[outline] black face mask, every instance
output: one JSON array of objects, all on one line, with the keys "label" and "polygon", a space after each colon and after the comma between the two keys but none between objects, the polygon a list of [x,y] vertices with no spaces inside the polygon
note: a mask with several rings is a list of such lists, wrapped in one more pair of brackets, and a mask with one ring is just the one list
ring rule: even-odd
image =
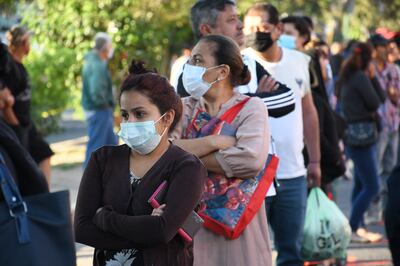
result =
[{"label": "black face mask", "polygon": [[246,46],[252,48],[257,51],[262,52],[266,51],[267,50],[273,45],[274,41],[272,40],[271,33],[269,32],[255,32],[248,35],[246,35]]}]

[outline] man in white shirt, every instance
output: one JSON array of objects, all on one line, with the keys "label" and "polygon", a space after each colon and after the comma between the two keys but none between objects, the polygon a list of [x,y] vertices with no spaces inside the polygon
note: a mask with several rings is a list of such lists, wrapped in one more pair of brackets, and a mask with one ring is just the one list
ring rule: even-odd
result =
[{"label": "man in white shirt", "polygon": [[[244,20],[244,32],[246,36],[246,44],[251,47],[246,49],[244,53],[259,62],[275,79],[291,88],[295,91],[296,106],[295,111],[285,116],[277,118],[270,118],[271,132],[276,144],[277,153],[280,159],[277,175],[280,185],[277,196],[267,200],[269,221],[274,232],[275,245],[278,252],[277,265],[304,265],[300,255],[306,205],[307,191],[307,178],[311,186],[320,186],[321,175],[320,162],[319,129],[318,118],[311,94],[309,67],[310,57],[297,51],[279,47],[278,40],[282,32],[282,27],[277,9],[272,5],[261,3],[252,6],[246,13]],[[310,158],[307,168],[305,168],[303,155],[304,141]]]}]

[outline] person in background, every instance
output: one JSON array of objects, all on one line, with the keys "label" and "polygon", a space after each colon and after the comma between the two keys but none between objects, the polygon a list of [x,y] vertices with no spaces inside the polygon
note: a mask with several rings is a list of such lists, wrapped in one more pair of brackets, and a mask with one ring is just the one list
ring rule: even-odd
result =
[{"label": "person in background", "polygon": [[[282,46],[289,49],[295,49],[303,52],[306,50],[305,46],[310,42],[311,38],[311,34],[308,23],[301,17],[297,16],[287,16],[280,20],[283,26],[283,32],[278,43]],[[287,38],[291,35],[293,45],[285,45],[288,43],[284,42],[282,44],[282,38]]]},{"label": "person in background", "polygon": [[[309,64],[310,80],[312,91],[319,95],[324,101],[328,102],[328,98],[325,86],[325,82],[327,78],[327,74],[326,65],[321,56],[323,53],[313,45],[317,41],[313,41],[306,49],[306,45],[310,43],[312,26],[308,24],[304,17],[296,16],[289,16],[282,19],[281,20],[283,31],[277,43],[282,47],[289,49],[295,49],[308,55],[311,59]],[[290,39],[292,41],[284,41]]]},{"label": "person in background", "polygon": [[[272,5],[264,3],[258,3],[249,8],[244,17],[244,30],[249,48],[245,49],[243,53],[259,62],[276,80],[287,85],[294,90],[296,105],[294,111],[288,115],[277,118],[270,118],[271,133],[276,145],[277,154],[280,159],[277,174],[277,178],[280,184],[278,188],[277,195],[266,201],[268,218],[274,234],[275,246],[278,252],[277,265],[304,265],[300,254],[305,215],[307,195],[307,178],[311,186],[320,186],[321,172],[320,140],[318,116],[311,93],[309,67],[310,58],[302,52],[280,47],[278,41],[283,32],[283,27],[279,19],[279,14],[276,8]],[[306,169],[302,152],[304,147],[305,141],[309,157],[309,162]]]},{"label": "person in background", "polygon": [[332,69],[333,77],[335,80],[336,82],[336,79],[339,73],[343,59],[343,54],[342,56],[343,50],[343,44],[339,42],[333,42],[330,47],[330,58],[329,58]]},{"label": "person in background", "polygon": [[312,90],[317,93],[325,100],[328,101],[327,91],[325,85],[325,83],[328,78],[326,64],[330,63],[323,60],[324,53],[316,44],[322,45],[320,39],[317,39],[315,34],[311,38],[313,31],[313,24],[311,18],[304,16],[289,16],[281,20],[284,30],[287,34],[295,37],[297,44],[297,50],[301,51],[305,53],[311,57],[310,66],[310,81]]},{"label": "person in background", "polygon": [[[120,105],[122,120],[119,135],[126,144],[118,146],[105,146],[93,152],[83,175],[78,194],[75,215],[75,231],[76,241],[95,248],[93,265],[116,265],[137,266],[164,265],[191,266],[193,262],[193,243],[185,241],[177,232],[199,202],[206,177],[206,169],[197,157],[179,148],[168,140],[168,134],[173,131],[180,119],[182,112],[182,104],[179,97],[165,77],[155,73],[155,70],[146,69],[143,62],[132,61],[128,75],[121,86]],[[168,183],[168,189],[165,196],[165,204],[154,210],[147,201],[165,179]]]},{"label": "person in background", "polygon": [[45,175],[48,184],[50,187],[51,175],[50,157],[54,154],[49,145],[37,130],[31,118],[31,100],[32,88],[28,73],[23,64],[23,60],[30,53],[30,45],[31,33],[25,27],[19,26],[13,26],[7,33],[7,39],[9,44],[8,48],[9,54],[1,58],[7,58],[7,66],[3,67],[7,70],[2,72],[0,78],[3,88],[10,91],[15,100],[15,102],[11,109],[4,109],[4,119],[13,129],[20,140],[22,145],[26,148]]},{"label": "person in background", "polygon": [[331,105],[332,107],[336,112],[337,108],[338,100],[336,96],[335,87],[336,82],[338,78],[339,73],[342,63],[344,59],[342,54],[343,50],[343,46],[340,42],[335,42],[331,44],[330,49],[329,60],[332,71],[333,83],[334,85],[332,98]]},{"label": "person in background", "polygon": [[385,101],[380,107],[378,111],[379,117],[380,131],[377,145],[378,157],[378,172],[381,178],[381,188],[380,195],[374,201],[366,215],[365,223],[380,222],[383,218],[383,208],[386,204],[387,192],[386,181],[396,165],[398,149],[400,117],[399,111],[400,97],[400,74],[396,65],[388,61],[388,57],[389,41],[379,34],[374,34],[368,39],[373,47],[373,62],[375,69],[375,75],[381,87],[387,96]]},{"label": "person in background", "polygon": [[[297,16],[289,16],[282,19],[283,29],[283,36],[289,36],[293,38],[296,44],[296,50],[303,52],[311,57],[309,69],[312,97],[315,106],[317,110],[319,123],[321,155],[322,187],[326,193],[330,192],[330,185],[333,180],[344,174],[345,168],[343,157],[339,145],[339,141],[340,137],[343,133],[339,130],[338,123],[341,119],[333,110],[330,105],[326,84],[331,85],[333,95],[333,84],[329,84],[329,79],[332,80],[331,74],[329,78],[330,68],[326,46],[324,50],[324,42],[313,40],[306,50],[305,45],[310,41],[310,31],[312,28],[303,17]],[[308,159],[306,151],[304,151],[307,165]]]},{"label": "person in background", "polygon": [[[12,129],[4,120],[4,113],[7,109],[11,109],[15,102],[15,100],[11,93],[8,89],[2,89],[0,92],[0,113],[3,113],[3,118],[0,118],[0,154],[15,181],[22,196],[27,196],[49,192],[49,188],[46,181],[45,177],[34,160],[25,148],[21,144],[16,134]],[[3,199],[1,188],[0,190],[0,203]]]},{"label": "person in background", "polygon": [[324,83],[324,84],[330,105],[334,104],[331,99],[334,95],[334,88],[333,73],[331,65],[329,60],[330,56],[330,48],[328,44],[323,40],[316,40],[311,42],[311,47],[317,51],[319,58],[320,67],[321,67],[322,76]]},{"label": "person in background", "polygon": [[352,53],[353,49],[359,42],[359,41],[355,39],[350,39],[352,40],[347,41],[346,45],[345,45],[342,53],[343,57],[344,60],[348,58]]},{"label": "person in background", "polygon": [[[243,179],[254,178],[262,169],[265,164],[268,153],[270,138],[268,123],[268,113],[263,101],[257,97],[248,97],[233,90],[235,86],[248,84],[250,77],[250,73],[247,66],[243,63],[239,48],[233,40],[220,35],[208,35],[201,38],[192,51],[192,56],[185,66],[183,74],[183,82],[191,96],[182,99],[184,107],[181,122],[171,135],[174,139],[174,143],[185,150],[198,156],[210,173],[208,181],[214,176],[222,175],[228,178],[234,177]],[[252,219],[238,238],[234,239],[228,239],[205,228],[200,229],[195,238],[194,253],[194,266],[240,266],[244,265],[261,266],[272,266],[272,258],[267,219],[264,204],[263,204]],[[204,136],[200,133],[206,130],[206,123],[221,117],[224,113],[243,101],[247,101],[231,123],[231,134],[211,135]],[[225,184],[216,182],[216,188]]]},{"label": "person in background", "polygon": [[171,69],[170,80],[171,85],[175,88],[177,88],[178,84],[179,75],[182,73],[184,64],[187,62],[190,56],[191,52],[191,47],[188,45],[184,45],[181,56],[175,60],[173,64]]},{"label": "person in background", "polygon": [[113,130],[114,119],[113,121],[114,100],[111,77],[107,63],[113,56],[113,50],[111,37],[105,33],[100,32],[95,35],[94,42],[94,48],[85,55],[82,73],[83,88],[82,93],[82,105],[85,112],[86,119],[88,126],[88,135],[89,139],[87,145],[84,164],[86,166],[92,152],[105,145],[116,145],[118,140]]},{"label": "person in background", "polygon": [[[349,127],[359,122],[368,123],[376,131],[377,112],[380,105],[385,99],[384,93],[381,89],[379,83],[376,79],[374,66],[372,64],[372,48],[366,43],[359,43],[354,45],[353,51],[342,65],[337,85],[338,93],[342,106],[344,117]],[[379,179],[376,160],[377,156],[376,144],[377,140],[372,140],[372,143],[367,143],[361,146],[355,146],[345,141],[347,153],[354,163],[354,187],[352,193],[352,208],[350,218],[350,225],[352,230],[352,234],[351,238],[352,242],[364,243],[381,239],[381,235],[369,232],[362,228],[363,224],[363,216],[374,198],[379,193]]]}]

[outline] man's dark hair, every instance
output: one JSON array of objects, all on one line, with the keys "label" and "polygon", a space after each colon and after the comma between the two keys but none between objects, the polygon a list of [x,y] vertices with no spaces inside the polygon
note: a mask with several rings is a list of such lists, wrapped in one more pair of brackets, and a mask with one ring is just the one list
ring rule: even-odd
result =
[{"label": "man's dark hair", "polygon": [[276,7],[271,4],[263,3],[256,3],[245,12],[246,16],[249,12],[253,11],[264,12],[268,14],[268,23],[275,25],[276,25],[280,22],[279,17],[279,13]]},{"label": "man's dark hair", "polygon": [[202,36],[199,29],[201,24],[207,24],[211,26],[211,27],[215,27],[219,13],[225,9],[226,5],[230,5],[235,6],[235,1],[231,0],[198,0],[192,7],[190,12],[192,29],[194,34],[197,38],[201,38]]},{"label": "man's dark hair", "polygon": [[305,42],[302,44],[305,45],[309,42],[311,38],[311,34],[309,26],[305,19],[303,17],[295,16],[289,16],[284,18],[280,21],[284,24],[286,23],[291,24],[293,24],[295,28],[299,33],[300,36],[305,37]]},{"label": "man's dark hair", "polygon": [[385,38],[385,37],[380,34],[372,34],[368,40],[369,43],[373,45],[374,49],[375,48],[379,46],[387,46],[389,44],[389,40]]},{"label": "man's dark hair", "polygon": [[308,16],[304,16],[300,17],[303,18],[310,28],[312,30],[314,30],[314,24],[312,18]]}]

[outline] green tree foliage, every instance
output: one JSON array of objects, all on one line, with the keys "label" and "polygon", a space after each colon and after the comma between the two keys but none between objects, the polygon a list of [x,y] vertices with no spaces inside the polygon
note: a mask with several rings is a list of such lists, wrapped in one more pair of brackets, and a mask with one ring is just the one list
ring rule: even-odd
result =
[{"label": "green tree foliage", "polygon": [[33,89],[32,98],[32,116],[38,127],[45,134],[55,131],[58,127],[58,119],[63,111],[67,107],[72,94],[70,88],[74,87],[75,78],[73,72],[68,71],[74,63],[76,57],[75,52],[71,49],[49,45],[41,52],[36,51],[31,54],[25,64],[30,75]]},{"label": "green tree foliage", "polygon": [[390,28],[394,31],[400,31],[400,0],[351,0],[352,4],[351,8],[345,10],[341,17],[343,21],[341,30],[345,39],[359,39],[364,40],[368,37],[369,33],[374,31],[377,27],[386,27]]},{"label": "green tree foliage", "polygon": [[[311,17],[315,22],[317,32],[324,33],[329,41],[337,40],[341,41],[354,38],[364,40],[368,37],[369,32],[380,26],[385,26],[397,31],[400,30],[400,0],[320,0],[316,1],[300,0],[289,0],[285,1],[277,0],[265,1],[276,6],[281,14],[306,15]],[[238,2],[241,10],[245,10],[255,2],[251,0],[243,0]]]},{"label": "green tree foliage", "polygon": [[149,65],[157,68],[160,73],[167,75],[170,67],[170,60],[173,53],[179,53],[181,47],[184,42],[191,39],[191,33],[188,16],[191,0],[175,1],[153,0],[152,1],[110,0],[87,1],[77,0],[62,1],[54,0],[37,0],[30,4],[24,13],[23,21],[34,33],[32,53],[27,62],[34,89],[33,109],[41,118],[58,117],[64,108],[69,107],[79,108],[80,104],[81,78],[80,74],[84,55],[91,47],[94,35],[100,31],[108,32],[113,38],[115,50],[115,54],[110,63],[114,81],[117,86],[125,75],[128,63],[132,58],[144,60]]},{"label": "green tree foliage", "polygon": [[[23,21],[35,34],[33,41],[34,45],[27,65],[29,69],[34,87],[33,109],[37,118],[58,117],[64,108],[71,107],[77,109],[80,105],[81,79],[80,75],[84,54],[91,48],[93,36],[99,31],[108,32],[114,39],[115,54],[110,63],[114,82],[117,87],[126,74],[127,65],[131,59],[142,59],[165,75],[169,74],[171,56],[179,53],[184,43],[190,43],[193,39],[189,21],[189,8],[196,0],[70,0],[66,1],[50,0],[22,1],[18,3],[24,3]],[[327,27],[336,28],[336,39],[359,37],[366,38],[368,31],[377,26],[384,25],[399,27],[400,0],[321,0],[317,1],[297,0],[271,0],[270,3],[274,4],[282,14],[310,15],[317,24],[316,31],[323,32]],[[242,13],[256,1],[250,0],[238,0],[239,9]],[[6,6],[13,7],[15,1],[3,0]],[[333,33],[328,37],[332,39]]]}]

